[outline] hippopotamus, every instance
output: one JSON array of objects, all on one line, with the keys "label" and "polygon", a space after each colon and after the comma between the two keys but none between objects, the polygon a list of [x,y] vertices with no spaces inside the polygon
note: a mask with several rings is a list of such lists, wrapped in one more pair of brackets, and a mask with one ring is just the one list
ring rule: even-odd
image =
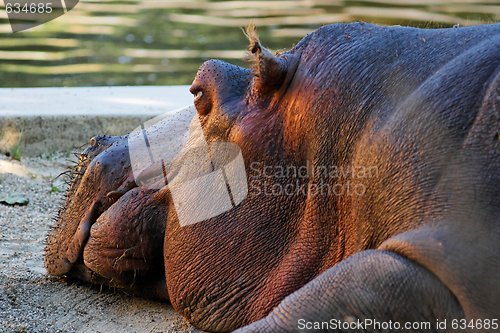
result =
[{"label": "hippopotamus", "polygon": [[[156,187],[137,180],[131,160],[129,137],[95,136],[77,163],[66,201],[48,237],[44,262],[49,275],[68,275],[89,282],[125,289],[139,296],[169,301],[174,309],[196,327],[209,332],[292,332],[321,331],[442,330],[498,329],[500,305],[500,23],[469,27],[429,29],[396,26],[386,27],[364,23],[330,24],[308,34],[290,50],[274,53],[262,46],[254,27],[247,27],[249,69],[216,60],[203,62],[191,86],[196,111],[189,107],[176,120],[161,123],[167,132],[196,120],[201,125],[189,135],[183,149],[204,138],[208,146],[221,141],[238,147],[247,180],[243,199],[232,202],[231,208],[196,223],[183,224],[172,192],[175,184],[215,172],[226,165],[211,163],[183,168],[184,163],[153,164],[148,172],[162,171],[173,176]],[[206,182],[187,216],[199,205],[206,207],[216,203],[214,187]],[[174,145],[166,141],[162,146],[167,152]]]}]

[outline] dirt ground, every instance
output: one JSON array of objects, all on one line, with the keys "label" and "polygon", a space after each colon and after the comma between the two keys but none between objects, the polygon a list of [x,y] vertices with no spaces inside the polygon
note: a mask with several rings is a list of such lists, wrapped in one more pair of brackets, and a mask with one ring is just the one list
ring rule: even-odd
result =
[{"label": "dirt ground", "polygon": [[63,198],[64,185],[59,181],[51,182],[60,172],[64,171],[67,164],[65,155],[48,158],[23,158],[21,163],[0,157],[0,198],[7,193],[17,192],[26,196],[30,201],[27,206],[8,206],[0,204],[0,332],[184,332],[201,332],[194,329],[167,304],[158,303],[132,297],[121,292],[102,290],[82,283],[48,276],[43,268],[43,253],[44,243],[51,220]]}]

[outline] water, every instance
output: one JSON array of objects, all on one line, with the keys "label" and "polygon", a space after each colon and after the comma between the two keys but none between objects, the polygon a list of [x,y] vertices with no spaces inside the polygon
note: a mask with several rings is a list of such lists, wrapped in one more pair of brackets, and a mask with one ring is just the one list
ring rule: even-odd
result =
[{"label": "water", "polygon": [[261,39],[265,45],[274,50],[288,48],[298,41],[307,33],[324,24],[357,20],[389,25],[398,24],[425,27],[447,27],[459,24],[464,26],[500,21],[500,0],[406,0],[366,0],[362,1],[320,0],[290,1],[181,1],[141,0],[117,1],[82,0],[72,11],[44,25],[12,35],[5,11],[0,6],[0,87],[66,86],[127,85],[156,85],[189,84],[200,64],[209,58],[220,58],[242,65],[246,42],[240,27],[252,22],[258,26]]}]

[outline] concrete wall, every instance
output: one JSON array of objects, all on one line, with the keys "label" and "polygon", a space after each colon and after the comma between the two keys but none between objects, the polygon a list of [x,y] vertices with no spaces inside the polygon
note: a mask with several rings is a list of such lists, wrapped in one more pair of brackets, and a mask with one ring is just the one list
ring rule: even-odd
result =
[{"label": "concrete wall", "polygon": [[18,145],[23,155],[35,156],[63,151],[79,150],[92,136],[101,134],[112,135],[122,135],[128,133],[146,120],[158,115],[192,104],[192,97],[188,90],[188,86],[136,86],[130,87],[50,88],[24,88],[0,89],[0,153],[12,152]]}]

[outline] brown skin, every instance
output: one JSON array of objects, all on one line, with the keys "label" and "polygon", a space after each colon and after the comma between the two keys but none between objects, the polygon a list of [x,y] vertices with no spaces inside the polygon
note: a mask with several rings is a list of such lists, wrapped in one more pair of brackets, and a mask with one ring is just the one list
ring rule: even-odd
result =
[{"label": "brown skin", "polygon": [[[166,208],[164,204],[154,198],[155,190],[137,187],[132,174],[126,137],[96,137],[91,139],[90,145],[80,156],[79,162],[74,168],[65,206],[60,212],[55,225],[48,235],[45,258],[45,266],[50,275],[68,275],[86,281],[125,289],[156,299],[167,300],[162,255]],[[158,284],[158,288],[150,288]]]},{"label": "brown skin", "polygon": [[[75,257],[79,257],[82,249],[80,245],[86,243],[88,224],[84,220],[92,217],[92,207],[94,207],[94,215],[98,215],[98,210],[102,212],[106,206],[110,206],[111,201],[106,199],[106,194],[118,188],[127,176],[127,172],[130,168],[130,163],[126,161],[128,157],[123,158],[127,151],[123,149],[121,153],[111,152],[117,149],[111,149],[109,154],[113,159],[108,158],[108,152],[105,159],[101,153],[111,147],[115,147],[123,141],[123,137],[98,136],[90,139],[90,146],[81,153],[77,165],[71,169],[71,181],[64,207],[60,210],[54,226],[48,237],[47,242],[45,260],[45,265],[49,273],[53,275],[62,275],[67,273],[75,261]],[[124,160],[124,164],[116,162],[118,156]],[[93,204],[101,201],[100,208]],[[81,223],[82,225],[81,231],[76,232]],[[113,165],[113,170],[108,166]],[[107,171],[104,175],[102,171]]]},{"label": "brown skin", "polygon": [[[168,187],[154,195],[140,188],[128,192],[112,206],[100,205],[93,213],[91,204],[128,181],[128,170],[117,180],[91,163],[70,197],[47,248],[46,265],[50,274],[68,273],[58,267],[75,251],[68,245],[84,212],[95,222],[89,240],[77,245],[84,257],[76,260],[94,272],[117,281],[131,282],[125,271],[141,270],[145,260],[124,265],[124,269],[110,269],[118,260],[118,254],[100,258],[106,250],[129,236],[135,245],[139,236],[130,231],[133,224],[156,226],[155,213],[143,213],[141,209],[159,211],[162,204],[168,206],[163,249],[167,294],[174,308],[196,326],[209,331],[226,332],[251,323],[240,332],[298,332],[298,319],[321,320],[355,318],[400,321],[434,321],[438,318],[493,318],[500,312],[497,278],[500,272],[500,181],[499,112],[500,25],[455,29],[428,30],[405,28],[384,28],[366,24],[329,25],[305,37],[295,48],[276,57],[262,47],[253,30],[248,31],[254,62],[252,71],[214,60],[202,65],[191,87],[206,140],[237,143],[245,161],[249,186],[249,196],[232,210],[198,224],[181,228]],[[376,166],[376,172],[368,177],[356,177],[350,173],[326,176],[318,170],[334,166],[341,168]],[[266,175],[256,166],[308,168],[307,177]],[[319,185],[338,185],[363,186],[363,195],[317,191]],[[306,191],[271,195],[266,190],[292,183]],[[143,257],[154,256],[157,239],[137,243]],[[110,147],[94,160],[113,160]],[[143,278],[161,264],[143,268]],[[161,281],[161,277],[151,273],[152,281]],[[177,182],[187,176],[178,171]],[[110,238],[99,238],[99,230]],[[125,147],[117,143],[117,151]]]}]

